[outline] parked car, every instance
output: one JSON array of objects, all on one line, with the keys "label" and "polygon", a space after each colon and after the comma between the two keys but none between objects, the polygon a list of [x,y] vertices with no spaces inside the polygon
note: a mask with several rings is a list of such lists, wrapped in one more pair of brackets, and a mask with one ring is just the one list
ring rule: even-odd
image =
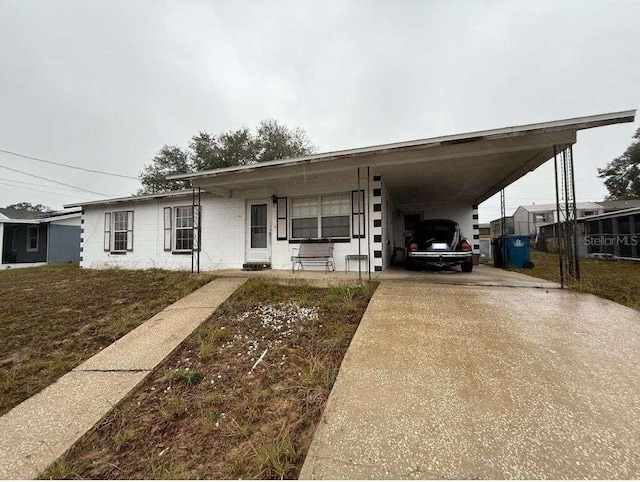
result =
[{"label": "parked car", "polygon": [[472,272],[473,266],[473,256],[471,243],[463,236],[460,227],[456,222],[445,219],[423,220],[416,224],[413,230],[411,239],[407,244],[407,268],[411,270],[426,266],[445,267],[460,265],[463,272]]}]

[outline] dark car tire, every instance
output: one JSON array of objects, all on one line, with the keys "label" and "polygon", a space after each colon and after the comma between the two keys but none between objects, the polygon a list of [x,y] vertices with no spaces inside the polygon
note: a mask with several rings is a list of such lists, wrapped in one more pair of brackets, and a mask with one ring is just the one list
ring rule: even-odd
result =
[{"label": "dark car tire", "polygon": [[461,266],[462,272],[469,273],[471,273],[473,270],[473,262],[474,261],[471,260],[461,263]]}]

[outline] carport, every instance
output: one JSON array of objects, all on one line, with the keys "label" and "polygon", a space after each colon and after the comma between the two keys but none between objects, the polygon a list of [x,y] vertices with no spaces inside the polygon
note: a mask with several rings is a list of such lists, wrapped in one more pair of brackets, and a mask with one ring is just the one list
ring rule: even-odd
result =
[{"label": "carport", "polygon": [[[559,223],[564,241],[559,260],[563,272],[574,277],[579,277],[575,230],[575,203],[574,162],[572,148],[577,139],[577,131],[602,126],[635,121],[635,110],[626,111],[418,140],[324,153],[293,159],[288,159],[169,177],[175,180],[190,180],[193,187],[193,205],[197,206],[202,191],[233,199],[269,198],[274,205],[272,220],[274,231],[286,230],[286,223],[290,223],[286,200],[281,215],[279,200],[307,193],[356,192],[363,191],[365,202],[361,209],[353,200],[351,224],[364,223],[366,229],[356,240],[358,255],[366,255],[367,266],[357,268],[365,272],[381,271],[390,265],[396,251],[403,248],[407,216],[444,217],[458,222],[469,239],[473,238],[473,251],[479,253],[478,205],[550,159],[554,159],[556,170],[555,182],[558,211],[567,213],[563,223]],[[199,265],[198,251],[193,249],[194,267]],[[504,195],[502,195],[502,210],[504,219]]]}]

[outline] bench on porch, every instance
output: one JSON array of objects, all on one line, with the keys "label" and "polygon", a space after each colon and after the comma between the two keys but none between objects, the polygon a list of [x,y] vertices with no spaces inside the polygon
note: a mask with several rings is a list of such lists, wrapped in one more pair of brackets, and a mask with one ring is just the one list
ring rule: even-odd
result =
[{"label": "bench on porch", "polygon": [[335,272],[335,265],[333,255],[333,241],[326,239],[319,240],[315,239],[306,239],[300,242],[299,248],[293,248],[291,257],[292,265],[292,269],[293,273],[297,264],[300,269],[304,270],[304,264],[311,265],[325,265],[325,272],[330,270]]}]

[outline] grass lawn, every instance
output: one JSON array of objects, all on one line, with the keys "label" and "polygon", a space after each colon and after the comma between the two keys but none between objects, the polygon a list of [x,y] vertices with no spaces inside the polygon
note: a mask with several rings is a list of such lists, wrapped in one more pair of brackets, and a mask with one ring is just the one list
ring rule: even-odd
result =
[{"label": "grass lawn", "polygon": [[[570,287],[582,292],[591,293],[635,309],[640,311],[640,262],[589,259],[581,258],[580,263],[581,280]],[[535,267],[530,270],[519,269],[514,271],[553,281],[559,281],[558,257],[557,253],[550,253],[531,250],[531,259]]]},{"label": "grass lawn", "polygon": [[172,303],[212,279],[212,275],[192,275],[184,272],[107,270],[82,270],[75,265],[68,264],[19,269],[0,270],[0,408],[0,415],[52,383],[62,375]]},{"label": "grass lawn", "polygon": [[42,478],[145,479],[157,478],[172,479],[296,478],[300,469],[344,355],[375,288],[376,284],[347,287],[314,288],[306,284],[282,286],[266,280],[249,280],[204,323],[139,387],[43,474]]}]

